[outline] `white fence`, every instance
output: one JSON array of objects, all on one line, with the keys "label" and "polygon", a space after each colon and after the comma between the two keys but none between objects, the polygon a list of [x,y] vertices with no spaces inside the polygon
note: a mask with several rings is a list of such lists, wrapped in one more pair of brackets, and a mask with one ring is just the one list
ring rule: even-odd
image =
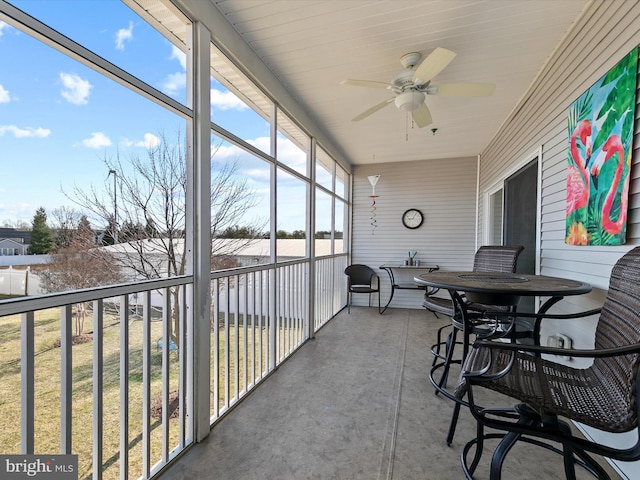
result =
[{"label": "white fence", "polygon": [[0,255],[0,267],[13,266],[27,266],[39,264],[43,264],[48,263],[50,259],[50,255]]},{"label": "white fence", "polygon": [[20,268],[11,266],[4,268],[0,266],[0,294],[5,295],[38,295],[43,293],[40,286],[40,282],[37,276],[30,271],[30,267]]}]

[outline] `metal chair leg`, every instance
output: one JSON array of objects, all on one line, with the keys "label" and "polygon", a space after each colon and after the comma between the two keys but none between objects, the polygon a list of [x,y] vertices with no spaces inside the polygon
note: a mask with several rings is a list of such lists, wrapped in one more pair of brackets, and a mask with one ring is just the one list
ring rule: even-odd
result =
[{"label": "metal chair leg", "polygon": [[[449,342],[446,347],[446,356],[444,360],[445,364],[443,368],[442,376],[438,384],[441,389],[446,388],[450,366],[453,360],[453,355],[457,338],[458,330],[454,327],[452,331],[449,335],[447,341]],[[436,395],[438,392],[436,390]]]},{"label": "metal chair leg", "polygon": [[461,404],[456,402],[454,405],[452,416],[449,429],[446,440],[447,446],[450,446],[453,440],[461,407]]}]

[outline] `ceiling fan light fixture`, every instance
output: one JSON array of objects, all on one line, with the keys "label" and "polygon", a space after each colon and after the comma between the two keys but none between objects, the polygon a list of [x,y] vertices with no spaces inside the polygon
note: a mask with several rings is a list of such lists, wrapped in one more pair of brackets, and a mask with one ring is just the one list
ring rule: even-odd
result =
[{"label": "ceiling fan light fixture", "polygon": [[421,106],[424,101],[424,93],[413,90],[410,90],[397,95],[394,102],[397,108],[405,112],[410,112],[415,110]]}]

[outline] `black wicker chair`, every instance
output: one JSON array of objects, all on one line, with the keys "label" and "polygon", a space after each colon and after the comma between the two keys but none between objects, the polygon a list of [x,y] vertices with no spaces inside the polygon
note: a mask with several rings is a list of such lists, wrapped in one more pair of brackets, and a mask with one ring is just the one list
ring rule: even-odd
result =
[{"label": "black wicker chair", "polygon": [[[381,313],[380,299],[379,278],[373,269],[367,265],[359,264],[354,264],[347,267],[344,272],[348,278],[348,296],[347,300],[348,306],[348,313],[350,313],[351,299],[352,294],[357,293],[365,293],[369,295],[369,306],[371,306],[371,293],[377,293],[378,299],[378,312]],[[374,278],[375,280],[375,287],[374,284]]]},{"label": "black wicker chair", "polygon": [[[482,454],[484,440],[488,438],[503,438],[493,455],[491,465],[491,479],[500,479],[502,462],[516,441],[529,442],[563,454],[565,474],[568,479],[575,479],[575,464],[582,466],[597,478],[606,479],[611,478],[590,453],[622,461],[640,460],[640,435],[632,447],[620,449],[599,444],[574,435],[568,422],[558,417],[578,422],[604,431],[618,433],[637,429],[639,413],[638,397],[640,386],[638,375],[640,360],[640,246],[621,257],[612,270],[608,293],[601,309],[568,315],[527,315],[539,322],[545,318],[561,318],[568,319],[600,314],[596,329],[594,350],[563,349],[484,340],[476,341],[466,360],[456,394],[460,399],[466,392],[471,412],[478,422],[478,436],[466,445],[461,454],[466,477],[471,479]],[[480,387],[499,392],[522,402],[514,408],[482,408],[476,404],[473,393]],[[593,364],[589,368],[577,369],[541,357],[541,354],[593,358]],[[491,315],[500,321],[510,315],[501,312]],[[485,433],[485,427],[501,430],[508,433]],[[467,457],[475,444],[475,454],[470,464]],[[562,449],[553,446],[549,441],[558,442]]]},{"label": "black wicker chair", "polygon": [[[471,335],[480,334],[485,337],[489,334],[483,324],[481,311],[490,310],[500,310],[509,311],[510,307],[501,307],[467,302],[462,295],[455,297],[459,300],[458,311],[456,315],[452,298],[446,298],[435,297],[427,293],[423,302],[423,306],[437,315],[436,311],[451,317],[451,323],[438,328],[436,343],[432,346],[433,362],[429,375],[437,393],[441,393],[455,401],[451,422],[447,437],[447,445],[452,443],[460,408],[460,403],[457,398],[445,390],[450,368],[453,363],[461,363],[466,356],[469,348]],[[473,272],[502,272],[510,273],[515,272],[518,258],[524,247],[518,246],[481,246],[474,256]],[[461,345],[462,349],[461,358],[454,360],[453,356],[456,345]],[[462,317],[475,320],[470,327],[465,330]],[[462,332],[464,337],[460,343],[457,339],[459,332]],[[447,329],[451,330],[443,340],[443,332]]]},{"label": "black wicker chair", "polygon": [[[510,273],[515,272],[518,257],[525,247],[518,245],[516,246],[481,246],[476,252],[474,259],[473,272],[503,272]],[[433,289],[424,294],[423,307],[435,314],[440,313],[452,318],[454,314],[453,301],[449,298],[444,298],[433,296],[439,289]],[[484,308],[483,305],[478,308]]]}]

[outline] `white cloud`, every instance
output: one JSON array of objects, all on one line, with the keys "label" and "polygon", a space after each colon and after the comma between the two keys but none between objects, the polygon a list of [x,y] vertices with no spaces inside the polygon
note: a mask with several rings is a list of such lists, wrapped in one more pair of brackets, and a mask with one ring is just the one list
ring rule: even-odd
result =
[{"label": "white cloud", "polygon": [[[278,141],[278,157],[281,162],[293,168],[303,174],[306,174],[306,153],[301,150],[289,140],[279,134]],[[251,157],[247,152],[233,145],[224,144],[217,147],[213,145],[215,159],[223,160],[240,158],[241,159],[246,156]],[[252,139],[244,139],[249,143],[261,151],[266,152],[270,152],[270,137],[263,136]]]},{"label": "white cloud", "polygon": [[277,154],[280,161],[290,166],[300,173],[306,174],[306,168],[307,156],[305,152],[301,150],[292,142],[288,139],[282,136],[279,136],[277,142]]},{"label": "white cloud", "polygon": [[40,138],[46,138],[51,134],[51,130],[42,128],[33,128],[31,127],[21,128],[14,125],[0,125],[0,136],[4,136],[6,132],[7,133],[11,133],[14,137],[19,138],[35,137]]},{"label": "white cloud", "polygon": [[152,148],[158,146],[160,143],[160,139],[156,136],[150,133],[146,133],[144,136],[144,140],[135,144],[137,146],[148,148]]},{"label": "white cloud", "polygon": [[177,59],[181,65],[182,69],[186,71],[186,54],[174,45],[172,45],[172,50],[171,54],[170,59]]},{"label": "white cloud", "polygon": [[254,182],[268,182],[270,179],[270,169],[246,169],[241,172],[248,177]]},{"label": "white cloud", "polygon": [[0,36],[4,35],[3,34],[3,30],[9,28],[9,25],[4,22],[0,21]]},{"label": "white cloud", "polygon": [[161,90],[168,94],[174,94],[186,87],[186,72],[178,72],[173,74],[168,75],[164,82],[161,83]]},{"label": "white cloud", "polygon": [[88,103],[87,99],[90,93],[92,86],[89,81],[82,79],[79,75],[61,72],[59,75],[62,82],[63,88],[60,94],[70,103],[79,105]]},{"label": "white cloud", "polygon": [[112,145],[111,140],[104,134],[100,132],[93,132],[90,138],[82,140],[82,144],[86,147],[94,149],[105,147]]},{"label": "white cloud", "polygon": [[133,37],[133,22],[129,22],[129,27],[126,29],[119,29],[115,35],[116,39],[116,49],[120,50],[124,50],[125,41],[130,41]]},{"label": "white cloud", "polygon": [[143,140],[137,141],[126,139],[120,141],[120,146],[128,148],[131,147],[142,147],[147,149],[155,147],[160,144],[160,140],[157,136],[150,133],[146,133]]},{"label": "white cloud", "polygon": [[8,89],[7,91],[0,83],[0,103],[6,103],[10,102],[11,98],[10,97]]},{"label": "white cloud", "polygon": [[35,212],[38,206],[32,204],[20,202],[14,203],[12,202],[7,204],[0,204],[0,218],[5,219],[10,219],[11,223],[22,221],[26,222],[27,224],[31,224]]},{"label": "white cloud", "polygon": [[221,110],[228,110],[232,109],[239,110],[244,110],[248,108],[246,104],[243,102],[236,96],[232,93],[228,91],[223,92],[215,89],[211,89],[210,96],[211,94],[211,102],[212,106],[219,108]]},{"label": "white cloud", "polygon": [[168,75],[164,81],[160,85],[161,90],[169,95],[175,94],[186,87],[186,54],[174,45],[172,45],[172,49],[170,57],[170,60],[178,60],[181,67],[181,71]]},{"label": "white cloud", "polygon": [[234,145],[228,145],[212,145],[212,152],[216,160],[220,159],[221,160],[234,159],[240,157],[244,155],[248,155],[245,151]]},{"label": "white cloud", "polygon": [[269,152],[271,147],[271,142],[270,137],[259,137],[255,139],[247,139],[246,141],[260,150],[264,152]]}]

